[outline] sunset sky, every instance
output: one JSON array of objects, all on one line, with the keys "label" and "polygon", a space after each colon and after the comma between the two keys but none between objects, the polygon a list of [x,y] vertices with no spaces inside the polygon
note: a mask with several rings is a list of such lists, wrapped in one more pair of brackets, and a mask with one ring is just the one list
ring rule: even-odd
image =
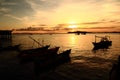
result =
[{"label": "sunset sky", "polygon": [[39,27],[52,28],[54,27],[62,29],[67,28],[79,30],[94,31],[119,31],[120,33],[120,0],[0,0],[0,29],[17,29],[30,27]]}]

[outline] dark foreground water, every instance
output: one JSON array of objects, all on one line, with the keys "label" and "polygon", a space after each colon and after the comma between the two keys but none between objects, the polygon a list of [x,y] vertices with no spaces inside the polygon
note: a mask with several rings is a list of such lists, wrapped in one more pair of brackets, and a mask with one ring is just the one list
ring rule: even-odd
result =
[{"label": "dark foreground water", "polygon": [[[101,34],[88,34],[84,35],[66,34],[51,34],[53,35],[47,34],[35,34],[31,35],[25,34],[13,35],[13,38],[11,44],[13,45],[18,44],[22,44],[21,47],[21,49],[25,49],[38,47],[41,45],[39,45],[31,39],[28,37],[30,36],[36,40],[42,45],[46,45],[50,44],[50,46],[51,48],[57,46],[61,47],[58,53],[59,53],[63,51],[68,49],[72,49],[71,55],[71,63],[70,63],[65,66],[63,65],[60,69],[59,67],[57,71],[52,73],[47,73],[48,75],[46,75],[42,76],[43,80],[47,77],[46,76],[52,77],[57,76],[56,78],[60,78],[61,75],[63,77],[68,76],[70,77],[66,78],[61,78],[61,80],[63,79],[66,80],[66,79],[71,80],[91,80],[107,80],[109,75],[109,70],[111,69],[113,61],[114,63],[116,59],[117,60],[118,55],[120,55],[120,34],[107,34],[109,33],[103,34],[103,33]],[[107,49],[103,49],[93,50],[94,47],[92,43],[93,42],[95,41],[95,35],[99,36],[103,36],[106,35],[110,36],[110,37],[112,41],[112,46]],[[56,74],[61,74],[59,76]]]}]

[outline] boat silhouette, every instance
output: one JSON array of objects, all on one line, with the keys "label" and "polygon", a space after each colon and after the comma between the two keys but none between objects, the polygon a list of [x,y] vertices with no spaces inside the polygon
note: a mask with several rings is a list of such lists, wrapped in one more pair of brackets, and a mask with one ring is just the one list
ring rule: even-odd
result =
[{"label": "boat silhouette", "polygon": [[[94,46],[94,49],[106,48],[110,48],[108,47],[112,45],[112,41],[110,40],[110,36],[96,36],[95,34],[95,42],[92,42]],[[98,42],[96,41],[98,37],[99,38],[102,39]]]}]

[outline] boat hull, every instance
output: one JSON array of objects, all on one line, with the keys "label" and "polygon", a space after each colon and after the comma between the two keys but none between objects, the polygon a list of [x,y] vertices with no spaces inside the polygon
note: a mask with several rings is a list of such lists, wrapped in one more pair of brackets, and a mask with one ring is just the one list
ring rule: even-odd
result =
[{"label": "boat hull", "polygon": [[107,48],[112,45],[112,41],[105,41],[101,42],[97,42],[99,43],[93,42],[94,48]]}]

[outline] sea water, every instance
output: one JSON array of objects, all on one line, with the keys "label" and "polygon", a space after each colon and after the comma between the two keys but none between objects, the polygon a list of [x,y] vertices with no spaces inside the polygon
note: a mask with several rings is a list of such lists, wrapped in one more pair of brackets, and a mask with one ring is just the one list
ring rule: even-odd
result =
[{"label": "sea water", "polygon": [[[61,52],[68,49],[72,49],[71,55],[72,57],[75,56],[84,56],[88,57],[97,56],[103,58],[115,59],[120,53],[120,34],[110,33],[96,33],[92,34],[81,35],[69,34],[51,34],[53,35],[49,34],[35,34],[31,35],[27,34],[19,34],[13,35],[12,44],[22,44],[21,47],[22,49],[26,49],[39,47],[45,45],[50,45],[51,49],[53,47],[59,46],[60,48],[59,52]],[[111,46],[107,49],[105,49],[93,50],[94,47],[92,43],[93,42],[95,41],[95,35],[99,36],[103,36],[107,35],[111,37],[110,38],[112,42],[112,46]],[[96,40],[98,41],[101,39]],[[31,36],[32,38],[32,39],[30,38]],[[37,43],[38,41],[39,43],[39,44]]]},{"label": "sea water", "polygon": [[[66,76],[68,72],[68,74],[73,74],[79,78],[82,79],[82,77],[87,79],[85,80],[108,80],[109,74],[109,72],[112,66],[113,62],[115,62],[120,54],[120,34],[116,33],[87,33],[86,35],[66,34],[32,34],[13,34],[12,36],[12,40],[7,43],[9,43],[13,45],[20,44],[21,44],[21,49],[27,49],[39,47],[46,45],[50,45],[50,48],[58,46],[60,48],[58,52],[58,54],[63,51],[68,50],[66,49],[70,49],[72,50],[70,55],[71,59],[71,63],[68,65],[64,67],[63,72],[66,72]],[[95,41],[95,35],[100,36],[106,36],[104,35],[110,36],[110,38],[112,42],[112,46],[111,46],[107,49],[103,49],[93,50],[94,47],[92,43],[93,42]],[[96,40],[99,41],[99,39]],[[63,69],[58,70],[59,71]],[[70,70],[72,71],[67,71]]]}]

